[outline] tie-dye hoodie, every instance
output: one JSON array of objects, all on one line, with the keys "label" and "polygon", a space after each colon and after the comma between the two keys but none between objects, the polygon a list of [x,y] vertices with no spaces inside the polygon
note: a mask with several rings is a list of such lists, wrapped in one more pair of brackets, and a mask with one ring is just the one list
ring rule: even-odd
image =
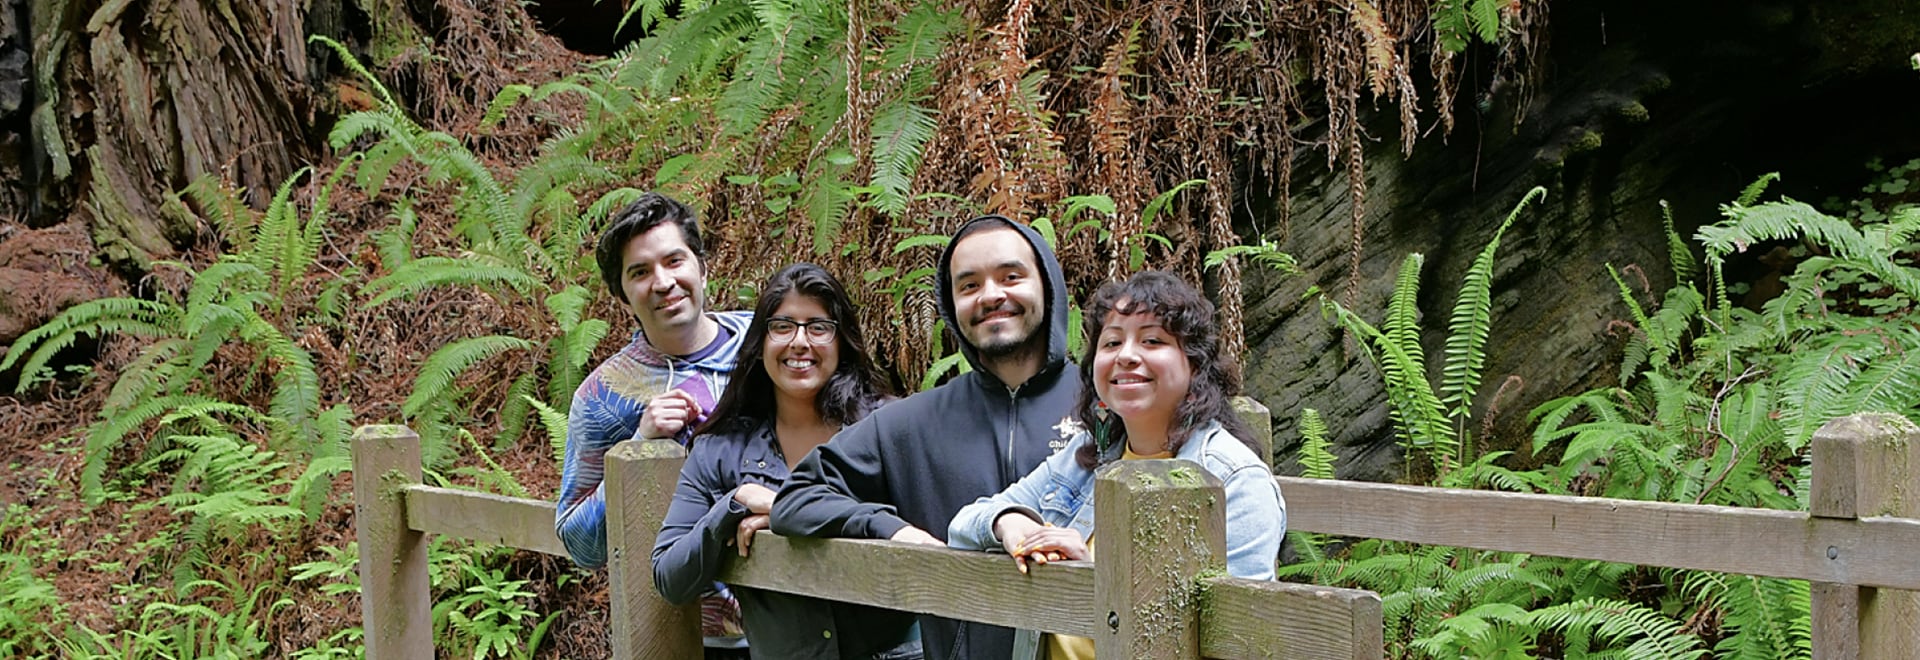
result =
[{"label": "tie-dye hoodie", "polygon": [[752,313],[744,311],[710,313],[709,317],[720,323],[728,339],[713,350],[702,349],[698,360],[690,361],[658,352],[647,341],[643,333],[636,331],[630,344],[595,368],[575,391],[568,418],[567,443],[555,520],[557,534],[573,560],[582,567],[599,568],[607,563],[604,479],[604,455],[616,444],[634,437],[647,401],[674,388],[691,394],[705,410],[711,410],[729,380]]}]

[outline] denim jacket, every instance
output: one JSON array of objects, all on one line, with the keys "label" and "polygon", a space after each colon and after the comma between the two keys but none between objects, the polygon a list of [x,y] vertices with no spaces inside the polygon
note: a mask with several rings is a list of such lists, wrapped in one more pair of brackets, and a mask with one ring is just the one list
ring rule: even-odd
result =
[{"label": "denim jacket", "polygon": [[[1271,580],[1285,529],[1285,503],[1267,464],[1238,439],[1226,432],[1216,421],[1195,430],[1173,458],[1196,462],[1223,482],[1226,501],[1226,561],[1228,573],[1234,577]],[[999,550],[1003,545],[993,532],[994,520],[1007,511],[1020,511],[1054,526],[1071,527],[1090,539],[1094,531],[1094,472],[1077,464],[1077,449],[1091,439],[1084,431],[1037,468],[1004,491],[964,507],[951,522],[948,532],[949,547],[974,550]]]}]

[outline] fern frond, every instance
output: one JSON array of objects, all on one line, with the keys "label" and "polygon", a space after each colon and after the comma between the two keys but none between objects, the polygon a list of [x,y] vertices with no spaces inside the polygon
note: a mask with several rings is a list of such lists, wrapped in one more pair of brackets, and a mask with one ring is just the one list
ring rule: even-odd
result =
[{"label": "fern frond", "polygon": [[437,350],[426,360],[414,382],[412,391],[402,405],[402,414],[409,418],[417,417],[428,405],[444,401],[450,388],[457,379],[475,364],[510,350],[531,350],[536,346],[527,340],[501,335],[490,335],[456,341]]},{"label": "fern frond", "polygon": [[909,100],[901,100],[880,108],[872,122],[872,166],[871,185],[876,189],[872,203],[877,210],[888,215],[897,215],[904,211],[909,200],[910,189],[924,154],[924,148],[937,131],[934,112]]},{"label": "fern frond", "polygon": [[110,416],[116,411],[123,410],[141,400],[161,395],[170,384],[175,384],[182,355],[188,344],[182,339],[169,337],[160,339],[146,346],[136,358],[123,368],[102,405],[102,414]]},{"label": "fern frond", "polygon": [[319,43],[333,50],[348,70],[358,75],[374,88],[385,107],[399,107],[392,95],[381,83],[377,77],[360,63],[345,46],[334,40],[325,36],[316,34],[309,36],[308,43]]},{"label": "fern frond", "polygon": [[0,359],[0,372],[18,363],[23,364],[15,393],[23,393],[34,384],[50,377],[45,366],[54,355],[72,345],[82,335],[98,338],[110,334],[121,334],[149,337],[168,337],[177,334],[178,309],[165,303],[128,298],[107,298],[84,302],[64,310],[46,323],[29,331],[13,342],[4,359]]},{"label": "fern frond", "polygon": [[1561,631],[1582,631],[1610,644],[1630,643],[1623,649],[1629,658],[1697,658],[1706,654],[1698,637],[1685,633],[1682,624],[1659,612],[1634,603],[1604,598],[1586,598],[1570,603],[1533,610],[1529,624],[1542,629]]},{"label": "fern frond", "polygon": [[1846,220],[1828,216],[1801,202],[1785,200],[1750,207],[1730,206],[1723,209],[1728,220],[1700,229],[1696,236],[1713,256],[1720,257],[1763,241],[1802,238],[1832,249],[1836,259],[1848,262],[1912,298],[1920,300],[1920,271],[1892,263],[1887,246],[1878,245]]},{"label": "fern frond", "polygon": [[1327,428],[1317,409],[1303,409],[1299,424],[1302,441],[1299,458],[1305,478],[1330,479],[1336,478],[1334,464],[1336,458],[1332,452]]},{"label": "fern frond", "polygon": [[1920,407],[1920,330],[1910,328],[1888,329],[1892,342],[1899,348],[1873,358],[1847,385],[1846,393],[1827,410],[1843,414],[1849,411],[1883,411],[1901,413]]},{"label": "fern frond", "polygon": [[1675,275],[1676,282],[1685,282],[1693,278],[1697,264],[1688,245],[1675,228],[1671,207],[1665,200],[1661,200],[1660,205],[1662,210],[1663,226],[1668,245],[1670,267]]},{"label": "fern frond", "polygon": [[1763,175],[1744,188],[1734,203],[1737,206],[1751,206],[1756,202],[1770,184],[1780,179],[1780,175],[1777,171]]},{"label": "fern frond", "polygon": [[149,399],[90,426],[85,441],[84,461],[81,476],[81,493],[90,504],[98,504],[104,499],[103,478],[109,461],[123,439],[149,421],[181,406],[219,402],[211,398],[197,395],[173,395]]},{"label": "fern frond", "polygon": [[494,450],[504,450],[510,447],[525,434],[532,410],[526,399],[536,393],[537,381],[537,372],[527,371],[514,380],[507,390],[499,410],[500,430],[496,435],[493,445]]},{"label": "fern frond", "polygon": [[1456,420],[1470,419],[1473,400],[1478,391],[1486,357],[1484,353],[1491,321],[1492,279],[1495,256],[1503,236],[1530,202],[1545,196],[1544,187],[1535,187],[1528,192],[1509,214],[1468,269],[1450,319],[1448,335],[1443,354],[1442,381],[1439,388],[1442,404],[1449,406],[1448,416]]},{"label": "fern frond", "polygon": [[1423,255],[1411,252],[1403,261],[1395,281],[1386,316],[1379,328],[1386,341],[1393,343],[1413,361],[1424,366],[1425,358],[1420,336],[1418,298],[1420,283],[1420,272],[1423,266]]},{"label": "fern frond", "polygon": [[468,285],[497,290],[502,287],[524,294],[534,290],[547,288],[542,281],[522,269],[503,264],[496,260],[477,258],[456,259],[435,256],[416,259],[403,264],[392,272],[368,284],[362,294],[373,296],[364,306],[370,309],[399,298],[408,297],[435,287]]},{"label": "fern frond", "polygon": [[1885,348],[1876,338],[1866,335],[1842,335],[1835,333],[1828,345],[1806,347],[1785,356],[1778,378],[1781,388],[1780,422],[1785,430],[1787,448],[1797,451],[1810,442],[1814,432],[1839,410],[1838,406],[1845,400],[1849,384],[1860,376],[1864,363],[1882,352]]},{"label": "fern frond", "polygon": [[548,432],[549,446],[555,461],[562,461],[566,453],[566,449],[568,430],[568,417],[566,413],[557,411],[531,396],[522,396],[537,412],[542,424]]}]

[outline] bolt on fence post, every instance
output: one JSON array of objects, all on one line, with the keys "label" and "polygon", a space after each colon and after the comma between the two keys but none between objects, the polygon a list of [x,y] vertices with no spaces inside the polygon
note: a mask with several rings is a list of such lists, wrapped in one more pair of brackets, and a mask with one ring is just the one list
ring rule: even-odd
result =
[{"label": "bolt on fence post", "polygon": [[1098,546],[1095,567],[1095,600],[1103,626],[1094,639],[1099,658],[1199,659],[1199,575],[1225,571],[1225,501],[1222,482],[1199,465],[1186,460],[1139,460],[1116,462],[1100,470],[1095,485],[1095,540]]},{"label": "bolt on fence post", "polygon": [[[1810,513],[1814,517],[1848,519],[1879,516],[1920,518],[1920,436],[1920,427],[1898,414],[1864,413],[1831,420],[1816,432],[1812,441],[1812,490]],[[1811,585],[1813,650],[1815,659],[1920,657],[1920,592],[1815,582]],[[1835,546],[1824,549],[1828,560],[1846,565],[1850,548]]]},{"label": "bolt on fence post", "polygon": [[610,582],[612,648],[615,659],[652,658],[668,659],[697,658],[703,653],[698,602],[677,606],[669,603],[654,590],[650,559],[652,544],[663,522],[687,454],[684,448],[672,440],[628,440],[613,447],[605,456],[605,489]]},{"label": "bolt on fence post", "polygon": [[400,425],[371,425],[358,427],[352,440],[354,520],[360,555],[359,569],[365,654],[369,660],[396,660],[434,657],[427,549],[423,533],[411,530],[407,525],[404,487],[421,483],[422,469],[419,438],[412,430]]}]

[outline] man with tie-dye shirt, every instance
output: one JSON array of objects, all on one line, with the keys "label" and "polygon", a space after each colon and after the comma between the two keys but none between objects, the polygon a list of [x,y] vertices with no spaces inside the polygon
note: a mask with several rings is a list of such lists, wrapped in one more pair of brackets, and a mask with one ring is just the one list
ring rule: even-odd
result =
[{"label": "man with tie-dye shirt", "polygon": [[[555,522],[557,534],[576,564],[593,569],[607,562],[603,456],[615,444],[632,438],[675,438],[684,444],[723,390],[731,374],[742,338],[751,319],[751,312],[708,312],[705,299],[706,269],[704,245],[693,210],[658,193],[648,193],[616,213],[596,246],[595,256],[607,287],[628,307],[641,325],[630,344],[598,366],[578,387],[569,411],[567,444]],[[702,604],[710,658],[732,655],[718,649],[744,646],[736,606],[723,594]]]}]

